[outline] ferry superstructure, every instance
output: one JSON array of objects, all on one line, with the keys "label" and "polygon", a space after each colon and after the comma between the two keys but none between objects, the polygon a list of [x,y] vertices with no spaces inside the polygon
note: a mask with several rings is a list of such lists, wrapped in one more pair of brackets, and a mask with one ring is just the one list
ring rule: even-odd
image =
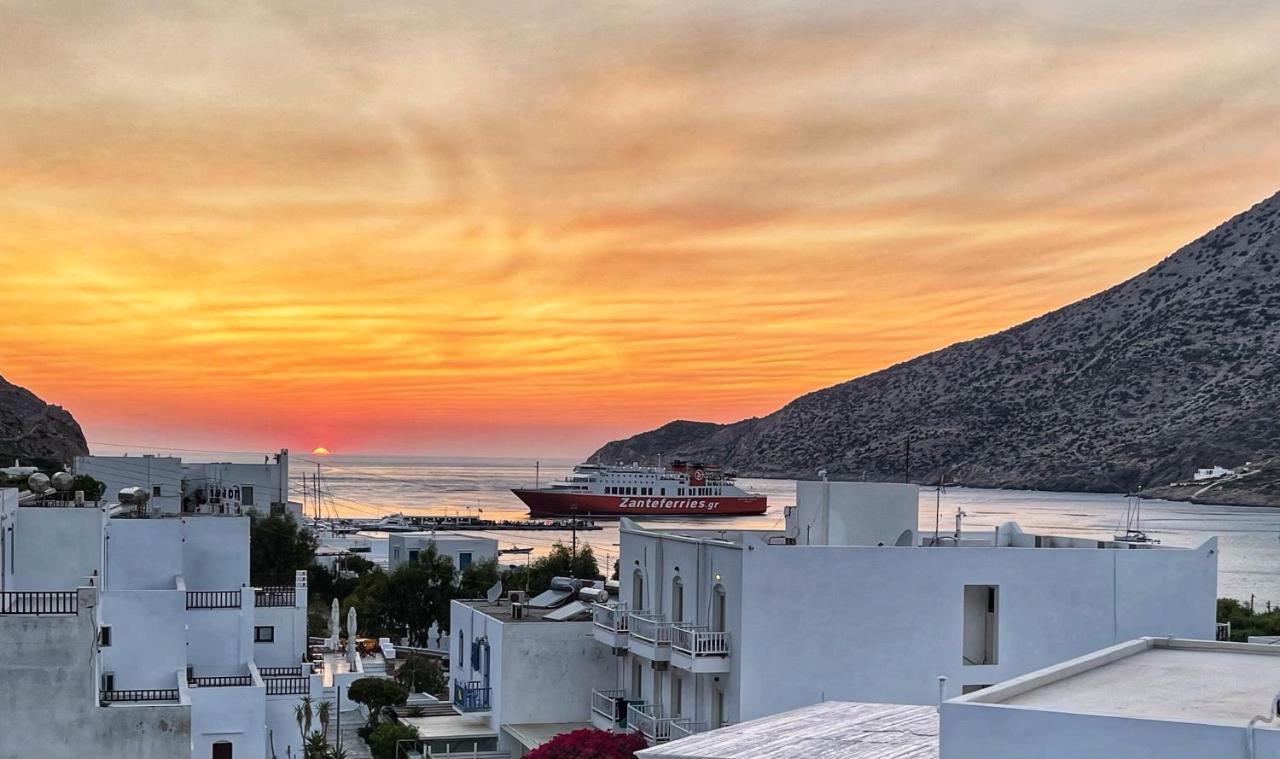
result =
[{"label": "ferry superstructure", "polygon": [[735,483],[735,476],[718,466],[675,460],[665,467],[611,465],[588,463],[580,464],[565,478],[541,487],[513,489],[513,493],[529,507],[531,516],[690,515],[759,515],[767,510],[767,498],[740,489]]}]

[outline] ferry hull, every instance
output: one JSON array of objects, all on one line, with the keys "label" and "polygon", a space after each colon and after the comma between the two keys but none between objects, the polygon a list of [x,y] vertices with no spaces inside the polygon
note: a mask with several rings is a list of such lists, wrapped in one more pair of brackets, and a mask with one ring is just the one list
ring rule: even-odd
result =
[{"label": "ferry hull", "polygon": [[697,497],[621,496],[558,492],[530,489],[513,489],[513,493],[528,507],[531,516],[621,516],[644,515],[671,516],[719,516],[764,514],[767,508],[767,499],[762,496],[715,496]]}]

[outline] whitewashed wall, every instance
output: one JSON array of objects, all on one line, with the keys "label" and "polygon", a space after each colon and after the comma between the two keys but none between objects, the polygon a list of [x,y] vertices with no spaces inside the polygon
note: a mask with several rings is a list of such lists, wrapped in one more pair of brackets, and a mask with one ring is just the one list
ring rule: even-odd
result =
[{"label": "whitewashed wall", "polygon": [[[1216,539],[1193,550],[1126,550],[990,548],[855,548],[766,546],[762,541],[750,541],[744,554],[744,588],[751,601],[742,606],[743,622],[735,653],[743,662],[741,720],[771,714],[829,699],[924,704],[937,703],[939,674],[947,676],[947,696],[960,695],[962,686],[991,684],[1140,635],[1213,638],[1216,612]],[[999,585],[998,664],[983,666],[964,665],[962,654],[964,585]]]},{"label": "whitewashed wall", "polygon": [[[101,574],[103,563],[102,526],[105,520],[105,513],[100,508],[56,508],[16,507],[10,513],[7,526],[15,529],[6,539],[3,572],[5,590],[69,590],[86,584],[86,579],[96,573]],[[16,491],[8,490],[12,498],[16,502]]]},{"label": "whitewashed wall", "polygon": [[143,488],[151,494],[155,486],[160,488],[160,496],[152,496],[146,508],[150,510],[172,513],[180,512],[183,475],[181,458],[146,455],[142,456],[86,456],[76,457],[73,468],[75,474],[87,474],[107,485],[103,499],[115,503],[120,488],[137,486]]}]

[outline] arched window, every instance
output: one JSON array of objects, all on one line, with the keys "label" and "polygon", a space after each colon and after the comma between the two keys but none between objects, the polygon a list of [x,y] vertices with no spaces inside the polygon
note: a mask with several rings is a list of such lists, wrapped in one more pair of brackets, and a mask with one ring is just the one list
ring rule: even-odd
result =
[{"label": "arched window", "polygon": [[212,744],[212,759],[233,759],[233,746],[231,742],[225,741],[218,741]]},{"label": "arched window", "polygon": [[717,583],[712,590],[712,602],[710,628],[715,632],[724,632],[726,623],[727,602],[725,589],[723,585]]},{"label": "arched window", "polygon": [[645,610],[644,578],[640,568],[636,568],[633,573],[632,588],[632,610],[639,611]]},{"label": "arched window", "polygon": [[682,579],[677,575],[672,579],[671,600],[671,622],[681,622],[688,621],[684,619],[683,589]]}]

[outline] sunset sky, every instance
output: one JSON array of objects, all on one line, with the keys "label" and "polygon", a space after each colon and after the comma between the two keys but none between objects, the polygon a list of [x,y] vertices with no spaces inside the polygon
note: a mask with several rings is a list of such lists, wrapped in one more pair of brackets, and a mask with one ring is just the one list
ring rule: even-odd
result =
[{"label": "sunset sky", "polygon": [[4,273],[0,374],[73,411],[91,441],[174,447],[480,455],[583,456],[602,442],[679,418],[725,421],[768,413],[799,394],[1036,316],[1132,276],[1216,224],[1280,189],[1280,3],[1112,2],[834,3],[316,2],[120,4],[7,0],[0,5],[0,265]]}]

